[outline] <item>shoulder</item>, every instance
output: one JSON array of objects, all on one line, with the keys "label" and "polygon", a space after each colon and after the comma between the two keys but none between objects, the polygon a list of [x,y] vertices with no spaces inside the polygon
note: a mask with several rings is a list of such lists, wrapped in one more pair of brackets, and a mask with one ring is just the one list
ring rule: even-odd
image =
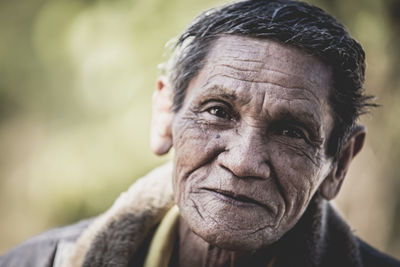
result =
[{"label": "shoulder", "polygon": [[397,260],[383,253],[372,247],[365,242],[358,238],[357,239],[361,256],[362,260],[364,264],[364,267],[376,267],[380,266],[393,267],[400,267],[400,261]]},{"label": "shoulder", "polygon": [[56,256],[58,248],[61,244],[73,243],[87,227],[91,221],[91,219],[87,220],[84,220],[74,224],[50,230],[29,239],[1,256],[0,257],[0,267],[13,266],[25,267],[26,266],[42,267],[53,266],[53,262]]}]

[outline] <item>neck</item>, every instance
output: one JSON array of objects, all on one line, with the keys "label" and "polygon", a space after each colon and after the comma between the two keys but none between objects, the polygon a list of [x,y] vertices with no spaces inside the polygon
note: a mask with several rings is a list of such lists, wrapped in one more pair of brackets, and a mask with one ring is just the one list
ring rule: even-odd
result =
[{"label": "neck", "polygon": [[274,245],[258,251],[236,251],[228,250],[216,247],[206,242],[192,231],[184,220],[180,217],[179,222],[179,231],[178,229],[179,236],[173,260],[176,264],[172,266],[211,267],[227,266],[231,267],[252,266],[256,267],[261,266],[265,267],[272,260],[275,255],[275,250]]}]

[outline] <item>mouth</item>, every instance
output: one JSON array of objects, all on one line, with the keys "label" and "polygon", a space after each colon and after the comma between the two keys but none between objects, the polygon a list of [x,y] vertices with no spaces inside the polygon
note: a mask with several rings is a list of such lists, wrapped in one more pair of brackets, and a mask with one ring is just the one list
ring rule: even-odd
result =
[{"label": "mouth", "polygon": [[216,189],[203,188],[203,190],[213,193],[216,197],[230,204],[237,205],[237,206],[242,205],[250,205],[248,204],[262,206],[264,207],[264,205],[257,201],[244,195],[235,193],[231,191]]}]

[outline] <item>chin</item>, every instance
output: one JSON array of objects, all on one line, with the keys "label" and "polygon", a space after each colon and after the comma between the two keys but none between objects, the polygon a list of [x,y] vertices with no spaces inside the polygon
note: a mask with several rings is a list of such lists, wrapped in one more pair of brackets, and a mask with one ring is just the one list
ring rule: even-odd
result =
[{"label": "chin", "polygon": [[[208,243],[220,248],[235,251],[256,251],[266,247],[274,243],[282,237],[284,232],[282,227],[277,227],[275,217],[271,216],[271,213],[259,207],[251,205],[240,205],[237,207],[209,197],[209,194],[204,194],[199,197],[195,196],[191,198],[193,205],[188,205],[189,201],[184,201],[178,202],[181,216],[186,222],[192,231]],[[259,218],[254,218],[254,210],[259,214]],[[253,213],[247,213],[251,209]]]},{"label": "chin", "polygon": [[[234,251],[241,251],[245,252],[256,251],[266,247],[276,242],[280,237],[276,237],[270,236],[266,238],[260,235],[256,234],[252,234],[248,235],[237,233],[233,233],[229,231],[225,231],[221,232],[217,232],[213,234],[215,235],[210,235],[202,236],[201,233],[197,233],[201,238],[210,244],[223,249]],[[194,230],[195,234],[197,232]]]},{"label": "chin", "polygon": [[[247,252],[252,251],[256,251],[266,247],[274,243],[280,239],[282,235],[276,235],[276,232],[271,229],[265,229],[257,231],[252,231],[246,230],[244,231],[228,229],[221,228],[220,225],[216,224],[215,222],[211,223],[206,221],[202,221],[192,220],[187,220],[187,221],[191,230],[205,241],[210,244],[220,248],[229,250],[234,251],[242,251]],[[273,233],[269,233],[270,230]]]}]

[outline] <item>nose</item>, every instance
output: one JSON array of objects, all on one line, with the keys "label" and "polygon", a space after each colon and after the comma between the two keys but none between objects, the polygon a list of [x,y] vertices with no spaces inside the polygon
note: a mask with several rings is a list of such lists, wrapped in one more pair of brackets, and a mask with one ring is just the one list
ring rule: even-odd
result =
[{"label": "nose", "polygon": [[240,134],[236,134],[235,137],[231,138],[225,151],[218,156],[218,164],[222,167],[227,169],[235,175],[235,176],[243,178],[250,178],[265,179],[270,176],[271,170],[268,153],[268,145],[262,133],[262,129],[252,128]]}]

